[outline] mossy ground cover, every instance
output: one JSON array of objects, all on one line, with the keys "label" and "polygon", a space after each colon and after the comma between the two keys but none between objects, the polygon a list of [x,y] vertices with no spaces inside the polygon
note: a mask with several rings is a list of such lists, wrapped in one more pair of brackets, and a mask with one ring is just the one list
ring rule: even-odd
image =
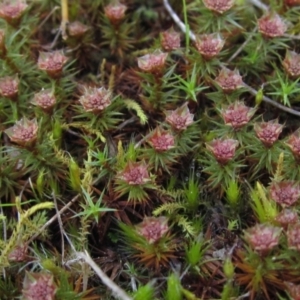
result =
[{"label": "mossy ground cover", "polygon": [[298,0],[272,1],[246,0],[125,0],[120,2],[104,0],[3,0],[0,4],[0,183],[0,299],[53,300],[82,299],[190,300],[203,299],[300,299],[300,232],[299,211],[300,189],[300,45],[300,4]]}]

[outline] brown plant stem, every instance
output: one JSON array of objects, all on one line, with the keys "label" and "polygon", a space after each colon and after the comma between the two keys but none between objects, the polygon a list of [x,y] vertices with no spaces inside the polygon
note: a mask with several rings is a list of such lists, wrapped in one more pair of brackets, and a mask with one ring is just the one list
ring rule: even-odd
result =
[{"label": "brown plant stem", "polygon": [[134,299],[129,296],[128,296],[126,292],[113,282],[101,269],[90,256],[86,250],[84,251],[86,252],[80,252],[76,254],[85,261],[95,272],[106,286],[112,291],[115,298],[118,298],[122,300],[132,300]]},{"label": "brown plant stem", "polygon": [[[181,30],[184,34],[185,33],[187,32],[186,27],[186,25],[181,21],[179,17],[173,9],[169,3],[168,0],[163,0],[163,3],[165,8],[168,12],[173,20],[176,24]],[[194,33],[190,30],[189,31],[189,35],[191,40],[195,42],[196,41],[196,37]]]},{"label": "brown plant stem", "polygon": [[233,59],[237,57],[240,53],[246,46],[252,38],[257,29],[257,25],[252,32],[244,42],[236,51],[227,61],[227,63],[231,62]]},{"label": "brown plant stem", "polygon": [[[267,96],[263,96],[262,100],[279,109],[289,113],[300,117],[300,112],[285,106],[277,102],[276,102],[268,97]],[[256,90],[245,83],[244,84],[244,85],[252,95],[256,96],[258,92]]]},{"label": "brown plant stem", "polygon": [[51,195],[54,201],[55,208],[58,221],[59,227],[60,227],[61,241],[61,254],[62,266],[64,263],[65,248],[64,237],[64,232],[65,234],[63,227],[63,223],[61,218],[61,214],[59,213],[58,206],[55,193],[53,190],[52,195]]},{"label": "brown plant stem", "polygon": [[267,12],[269,9],[270,8],[259,0],[249,0],[250,4],[251,3],[256,7],[264,11],[265,12]]},{"label": "brown plant stem", "polygon": [[27,242],[28,244],[32,242],[34,240],[49,226],[58,218],[58,215],[60,215],[66,211],[71,206],[76,202],[81,195],[79,194],[78,194],[74,197],[62,208],[50,219],[41,227],[39,229]]}]

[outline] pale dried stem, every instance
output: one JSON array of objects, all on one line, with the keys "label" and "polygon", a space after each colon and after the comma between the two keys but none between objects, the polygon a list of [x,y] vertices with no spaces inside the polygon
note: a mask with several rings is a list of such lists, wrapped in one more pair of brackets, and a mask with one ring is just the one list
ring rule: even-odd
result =
[{"label": "pale dried stem", "polygon": [[56,197],[54,190],[52,193],[52,196],[54,203],[59,226],[60,228],[61,239],[61,243],[62,255],[61,254],[62,266],[64,263],[64,256],[65,250],[64,237],[64,233],[63,224],[61,218],[61,214],[59,212]]},{"label": "pale dried stem", "polygon": [[[184,34],[185,33],[187,32],[185,24],[180,20],[180,19],[169,3],[168,0],[163,0],[164,5],[166,9],[174,21]],[[196,41],[196,37],[194,33],[191,31],[189,31],[189,35],[191,40],[195,42]]]},{"label": "pale dried stem", "polygon": [[60,210],[50,219],[30,238],[27,242],[30,243],[34,240],[50,225],[58,218],[58,215],[60,215],[66,211],[68,209],[77,201],[80,196],[80,194],[78,194],[72,199]]},{"label": "pale dried stem", "polygon": [[78,257],[82,258],[95,272],[99,277],[105,286],[107,286],[112,292],[114,296],[114,297],[118,298],[122,300],[132,300],[134,299],[129,296],[128,296],[126,292],[111,280],[101,269],[90,256],[86,250],[84,251],[86,252],[79,252],[77,253]]},{"label": "pale dried stem", "polygon": [[248,292],[242,295],[235,299],[237,300],[244,299],[244,298],[248,298],[250,296],[250,292]]},{"label": "pale dried stem", "polygon": [[249,0],[249,2],[250,2],[255,6],[260,9],[266,12],[269,10],[269,7],[263,3],[259,0]]},{"label": "pale dried stem", "polygon": [[135,149],[139,148],[142,144],[144,142],[154,133],[152,132],[150,132],[139,141],[134,145],[134,149]]},{"label": "pale dried stem", "polygon": [[59,6],[55,6],[47,16],[43,20],[39,25],[37,29],[40,29],[49,19],[53,14],[55,11],[59,9]]},{"label": "pale dried stem", "polygon": [[231,57],[228,59],[227,63],[231,62],[233,59],[237,57],[240,53],[246,46],[252,38],[257,29],[257,27],[255,27],[253,31],[249,36],[244,42]]},{"label": "pale dried stem", "polygon": [[282,36],[290,39],[300,40],[300,35],[295,35],[285,34]]},{"label": "pale dried stem", "polygon": [[[300,112],[285,106],[279,103],[278,103],[266,96],[263,96],[262,100],[279,109],[289,113],[300,117]],[[255,89],[244,83],[244,85],[252,95],[256,96],[258,92]]]}]

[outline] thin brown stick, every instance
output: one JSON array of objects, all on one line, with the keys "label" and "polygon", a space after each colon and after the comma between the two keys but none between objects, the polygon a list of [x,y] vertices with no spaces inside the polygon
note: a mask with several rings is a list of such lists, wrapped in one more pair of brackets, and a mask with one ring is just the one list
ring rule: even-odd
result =
[{"label": "thin brown stick", "polygon": [[132,300],[134,299],[129,296],[128,296],[126,292],[111,280],[101,269],[94,261],[90,256],[86,250],[85,249],[85,253],[81,252],[77,253],[78,257],[84,259],[87,264],[92,268],[99,277],[103,283],[104,284],[112,291],[114,296],[122,300]]},{"label": "thin brown stick", "polygon": [[57,217],[59,226],[60,227],[61,241],[61,246],[62,252],[61,250],[62,256],[61,254],[62,266],[64,263],[65,245],[64,240],[64,230],[62,221],[61,216],[60,212],[59,214],[58,206],[55,193],[53,190],[52,195],[52,196],[54,203]]},{"label": "thin brown stick", "polygon": [[265,12],[267,12],[269,9],[270,8],[259,0],[249,0],[249,3],[250,1],[253,5],[262,10]]},{"label": "thin brown stick", "polygon": [[250,41],[252,38],[257,29],[257,25],[253,31],[244,42],[236,51],[227,61],[227,63],[231,62],[233,59],[237,57]]},{"label": "thin brown stick", "polygon": [[38,30],[41,29],[41,28],[49,19],[53,14],[55,11],[59,9],[59,6],[55,6],[51,11],[43,20],[38,26],[37,30],[38,28]]},{"label": "thin brown stick", "polygon": [[58,218],[58,215],[60,215],[63,213],[77,201],[80,196],[80,194],[78,194],[72,199],[60,210],[50,219],[27,241],[28,244],[32,242],[34,240],[50,225]]},{"label": "thin brown stick", "polygon": [[[163,5],[164,3],[165,8],[168,12],[173,20],[176,24],[181,30],[184,33],[186,33],[186,28],[185,24],[181,21],[179,17],[173,9],[169,3],[168,0],[163,0]],[[196,41],[196,37],[194,33],[190,30],[189,31],[189,35],[191,40],[195,42]]]},{"label": "thin brown stick", "polygon": [[[277,102],[276,102],[268,97],[267,96],[263,96],[262,100],[279,109],[289,113],[300,117],[300,112],[285,106]],[[252,95],[256,96],[258,92],[255,89],[244,83],[244,85]]]}]

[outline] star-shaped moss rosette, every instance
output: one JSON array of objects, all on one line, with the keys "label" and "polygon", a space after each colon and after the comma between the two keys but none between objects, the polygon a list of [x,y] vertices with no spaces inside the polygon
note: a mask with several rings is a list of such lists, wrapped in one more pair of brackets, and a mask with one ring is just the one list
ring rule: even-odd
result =
[{"label": "star-shaped moss rosette", "polygon": [[160,36],[162,48],[166,51],[172,51],[177,49],[180,48],[180,33],[174,30],[173,27],[168,30],[163,32],[162,32]]},{"label": "star-shaped moss rosette", "polygon": [[300,75],[300,54],[295,52],[296,51],[291,51],[287,50],[286,53],[286,55],[283,61],[282,60],[282,64],[286,72],[290,77],[294,79],[299,77]]},{"label": "star-shaped moss rosette", "polygon": [[78,39],[85,35],[85,34],[90,28],[90,27],[85,25],[82,23],[78,21],[74,21],[74,22],[69,23],[67,28],[68,32],[68,35],[73,38],[77,38]]},{"label": "star-shaped moss rosette", "polygon": [[167,171],[170,174],[172,166],[176,162],[176,158],[178,155],[177,150],[176,152],[177,147],[175,144],[175,138],[171,131],[172,130],[166,130],[160,127],[158,127],[149,133],[149,138],[147,139],[147,143],[143,149],[141,149],[141,157],[147,161],[149,165],[154,167],[154,171],[163,170]]},{"label": "star-shaped moss rosette", "polygon": [[127,6],[122,4],[118,2],[114,2],[116,3],[110,4],[104,7],[105,16],[108,18],[111,23],[116,25],[118,24],[124,19],[126,10],[127,10]]},{"label": "star-shaped moss rosette", "polygon": [[192,124],[193,124],[194,114],[191,114],[189,109],[188,107],[188,103],[184,103],[183,105],[174,110],[169,110],[165,112],[166,116],[166,122],[170,124],[174,130],[178,131],[182,131]]},{"label": "star-shaped moss rosette", "polygon": [[11,141],[20,146],[25,147],[30,147],[34,145],[36,141],[38,132],[38,126],[37,121],[36,119],[30,120],[29,120],[25,117],[20,120],[13,126],[3,131],[7,134]]},{"label": "star-shaped moss rosette", "polygon": [[147,202],[149,198],[149,191],[156,189],[154,181],[154,177],[149,173],[149,168],[148,164],[144,161],[138,162],[129,161],[125,166],[123,170],[122,170],[117,174],[115,182],[115,190],[119,197],[127,195],[128,201],[141,202],[139,203]]},{"label": "star-shaped moss rosette", "polygon": [[300,129],[299,129],[294,132],[294,133],[289,136],[286,142],[286,144],[290,149],[296,159],[300,161]]},{"label": "star-shaped moss rosette", "polygon": [[287,26],[280,16],[278,14],[270,13],[263,16],[257,21],[258,23],[258,29],[260,33],[264,36],[268,38],[274,38],[283,36],[287,29]]},{"label": "star-shaped moss rosette", "polygon": [[[281,142],[278,140],[281,133],[284,127],[283,124],[278,123],[278,119],[274,119],[267,122],[258,122],[254,123],[254,131],[256,136],[248,146],[246,146],[249,154],[248,158],[251,160],[248,160],[252,163],[253,175],[257,174],[265,169],[272,173],[275,172],[275,167],[278,161],[278,157],[282,151],[280,147]],[[291,160],[294,160],[293,156]]]},{"label": "star-shaped moss rosette", "polygon": [[230,93],[234,91],[243,87],[244,85],[242,78],[242,76],[240,75],[238,70],[231,70],[225,67],[223,67],[219,73],[219,74],[215,79],[215,81],[222,90],[226,93]]},{"label": "star-shaped moss rosette", "polygon": [[298,222],[299,223],[292,224],[289,226],[286,233],[287,237],[288,248],[291,249],[295,250],[299,252],[300,250],[300,223]]},{"label": "star-shaped moss rosette", "polygon": [[171,130],[175,138],[176,146],[176,152],[181,155],[185,154],[193,150],[193,148],[197,140],[199,140],[199,135],[198,133],[200,129],[198,121],[194,121],[194,114],[191,113],[187,101],[180,106],[174,110],[166,110],[165,113],[166,117],[165,120],[166,124]]},{"label": "star-shaped moss rosette", "polygon": [[163,70],[165,66],[166,58],[167,60],[168,53],[165,53],[159,50],[157,50],[152,53],[148,54],[147,54],[137,59],[138,65],[139,68],[143,71],[147,73],[151,73],[157,75],[161,75]]},{"label": "star-shaped moss rosette", "polygon": [[278,123],[278,119],[277,119],[266,122],[255,123],[254,128],[256,135],[263,144],[268,148],[272,147],[273,144],[278,140],[279,136],[283,129],[284,125]]},{"label": "star-shaped moss rosette", "polygon": [[51,112],[56,103],[56,98],[52,89],[43,89],[39,92],[34,94],[33,98],[31,101],[32,104],[38,107],[44,111],[45,112]]},{"label": "star-shaped moss rosette", "polygon": [[210,10],[219,14],[223,14],[224,13],[232,8],[235,2],[235,0],[203,0],[203,2],[206,8]]},{"label": "star-shaped moss rosette", "polygon": [[244,161],[241,154],[242,148],[238,149],[239,143],[237,140],[229,138],[218,138],[206,143],[206,152],[204,157],[200,158],[200,162],[205,166],[203,172],[208,174],[209,176],[207,180],[208,184],[214,188],[219,189],[223,191],[229,186],[231,182],[237,179],[239,175],[239,171],[244,165]]},{"label": "star-shaped moss rosette", "polygon": [[289,226],[290,225],[295,224],[299,222],[299,217],[297,211],[294,209],[288,208],[284,208],[276,217],[275,219],[276,223],[277,223],[286,230]]},{"label": "star-shaped moss rosette", "polygon": [[28,246],[27,244],[22,242],[18,242],[13,249],[9,254],[8,256],[8,260],[11,262],[19,262],[26,261],[26,260],[28,257]]},{"label": "star-shaped moss rosette", "polygon": [[95,114],[102,112],[103,110],[111,104],[112,100],[112,94],[110,91],[103,87],[98,88],[96,87],[84,87],[83,90],[83,94],[79,99],[79,101],[86,112],[91,112]]},{"label": "star-shaped moss rosette", "polygon": [[68,60],[68,57],[63,54],[63,51],[59,50],[54,50],[56,51],[46,52],[40,52],[38,60],[37,65],[39,69],[45,71],[50,77],[55,79],[61,77],[63,70],[64,65],[65,65]]},{"label": "star-shaped moss rosette", "polygon": [[44,299],[47,300],[53,300],[55,299],[55,295],[57,291],[57,287],[55,283],[54,282],[54,278],[52,274],[45,273],[41,273],[27,272],[23,283],[23,288],[22,293],[23,299],[30,300]]},{"label": "star-shaped moss rosette", "polygon": [[125,224],[120,223],[121,233],[124,238],[124,244],[129,255],[138,260],[138,262],[146,267],[154,268],[157,272],[163,267],[168,266],[170,259],[175,258],[175,251],[180,248],[178,241],[175,237],[171,235],[169,226],[168,225],[168,218],[161,216],[163,217],[145,217],[141,223],[133,227]]},{"label": "star-shaped moss rosette", "polygon": [[148,172],[148,168],[147,164],[143,161],[144,162],[129,162],[121,173],[120,172],[119,178],[130,185],[134,186],[137,185],[143,185],[149,182],[150,181],[150,177]]},{"label": "star-shaped moss rosette", "polygon": [[145,217],[143,221],[144,222],[142,222],[136,226],[137,233],[146,239],[149,244],[157,243],[169,230],[168,224],[168,219],[165,217]]},{"label": "star-shaped moss rosette", "polygon": [[117,124],[123,120],[121,117],[124,114],[120,112],[125,108],[124,99],[118,95],[114,96],[111,90],[106,88],[103,86],[95,86],[91,84],[87,84],[83,85],[79,85],[78,89],[81,95],[78,99],[76,105],[74,106],[77,114],[76,122],[68,124],[71,127],[75,127],[95,135],[105,142],[105,133],[116,128]]},{"label": "star-shaped moss rosette", "polygon": [[148,141],[153,148],[154,149],[158,152],[164,152],[174,148],[175,146],[174,136],[166,130],[164,130],[159,127],[157,127],[152,133]]},{"label": "star-shaped moss rosette", "polygon": [[28,6],[24,0],[16,0],[18,1],[11,0],[9,1],[5,0],[0,5],[0,17],[6,21],[8,23],[12,25],[17,25]]},{"label": "star-shaped moss rosette", "polygon": [[300,198],[300,186],[297,182],[291,181],[282,181],[278,182],[272,182],[269,188],[269,192],[271,199],[272,199],[281,206],[284,207],[289,207],[295,204]]},{"label": "star-shaped moss rosette", "polygon": [[206,144],[207,149],[211,152],[217,161],[222,165],[224,165],[234,158],[236,150],[239,144],[237,140],[231,139],[214,139],[214,140]]},{"label": "star-shaped moss rosette", "polygon": [[223,47],[225,43],[225,42],[219,33],[214,33],[210,34],[206,34],[197,36],[196,39],[195,45],[199,53],[207,60],[209,60],[215,57],[219,54]]},{"label": "star-shaped moss rosette", "polygon": [[1,78],[0,79],[0,96],[8,98],[12,100],[16,100],[17,96],[18,98],[19,88],[19,80],[17,76],[6,76]]},{"label": "star-shaped moss rosette", "polygon": [[234,130],[238,130],[247,125],[253,116],[257,109],[246,106],[243,102],[239,101],[235,101],[234,103],[229,105],[225,107],[221,110],[221,115],[223,119],[225,124],[232,127]]},{"label": "star-shaped moss rosette", "polygon": [[249,244],[252,249],[256,251],[261,255],[265,255],[269,253],[273,248],[279,244],[279,240],[281,233],[282,229],[279,227],[274,226],[269,224],[256,224],[255,226],[250,228],[245,231],[245,239]]}]

